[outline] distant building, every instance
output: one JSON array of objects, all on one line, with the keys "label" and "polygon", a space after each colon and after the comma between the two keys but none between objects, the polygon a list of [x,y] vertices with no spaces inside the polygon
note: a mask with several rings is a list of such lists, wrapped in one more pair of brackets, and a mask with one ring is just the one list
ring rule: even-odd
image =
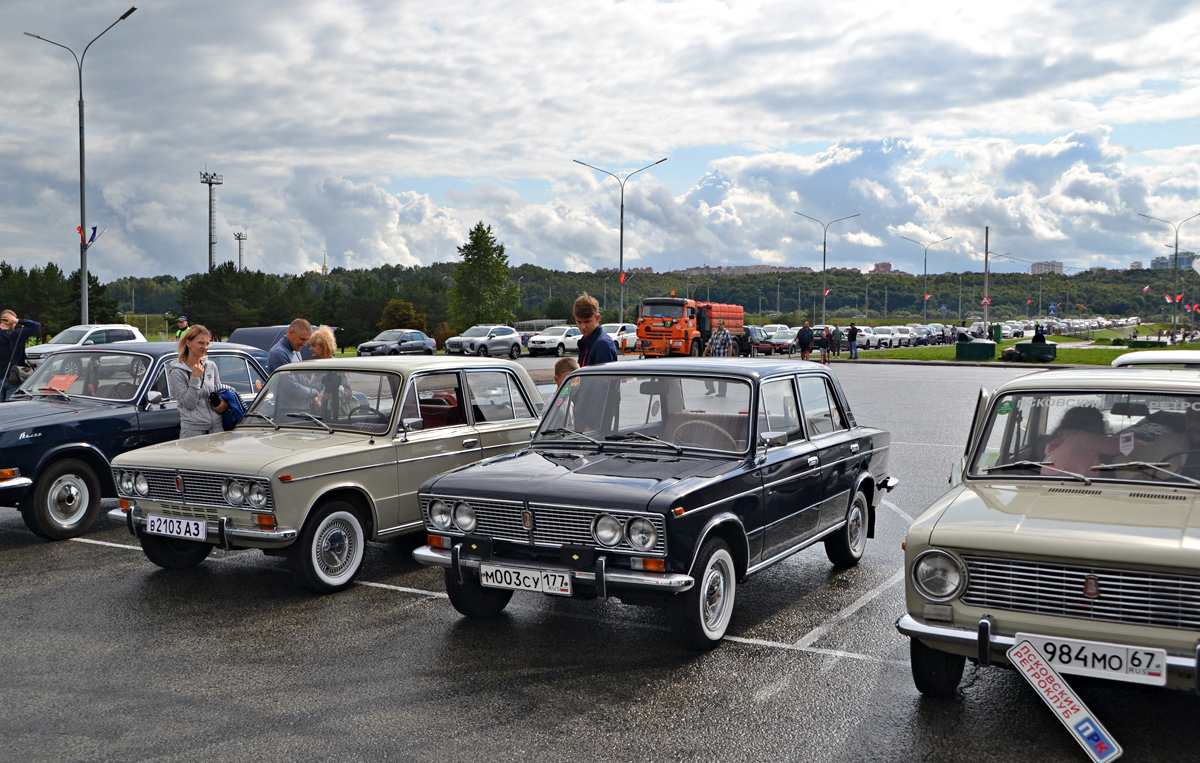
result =
[{"label": "distant building", "polygon": [[1063,263],[1060,261],[1041,261],[1032,263],[1031,268],[1031,274],[1035,275],[1052,274],[1063,275]]},{"label": "distant building", "polygon": [[[1172,253],[1171,255],[1163,256],[1154,258],[1151,262],[1150,269],[1173,269],[1175,266],[1174,260],[1176,256]],[[1195,252],[1179,252],[1179,258],[1178,267],[1182,269],[1190,268],[1195,257]]]},{"label": "distant building", "polygon": [[877,262],[870,271],[867,272],[867,275],[911,275],[904,271],[893,269],[891,262]]},{"label": "distant building", "polygon": [[1089,272],[1103,272],[1107,270],[1107,268],[1100,266],[1097,266],[1088,268]]},{"label": "distant building", "polygon": [[1129,268],[1131,270],[1138,270],[1143,269],[1143,263],[1140,261],[1134,261],[1130,263]]},{"label": "distant building", "polygon": [[757,265],[707,266],[707,265],[677,270],[669,272],[686,275],[707,276],[723,276],[780,273],[810,273],[814,272],[811,267],[801,266],[796,267],[776,265],[759,264]]},{"label": "distant building", "polygon": [[[628,274],[653,274],[654,272],[653,267],[645,267],[643,268],[626,268],[625,272]],[[604,273],[605,272],[611,272],[615,273],[618,272],[618,268],[599,268],[596,272]]]}]

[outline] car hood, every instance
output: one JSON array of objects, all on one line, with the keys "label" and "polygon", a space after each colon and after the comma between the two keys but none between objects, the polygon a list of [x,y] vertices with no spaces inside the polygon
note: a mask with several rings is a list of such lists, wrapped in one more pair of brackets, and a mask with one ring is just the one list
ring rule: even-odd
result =
[{"label": "car hood", "polygon": [[61,349],[78,347],[81,345],[71,344],[41,344],[26,348],[26,356],[39,356]]},{"label": "car hood", "polygon": [[1200,568],[1200,514],[1194,490],[1144,489],[1129,485],[1050,485],[1001,484],[966,486],[943,511],[931,534],[931,544],[969,551],[991,552],[1007,555],[1027,555],[1088,562],[1121,563],[1145,567]]},{"label": "car hood", "polygon": [[363,349],[372,349],[387,345],[393,342],[381,341],[368,341],[370,342],[365,342],[358,345],[358,348]]},{"label": "car hood", "polygon": [[[276,431],[268,428],[252,427],[158,444],[124,454],[114,459],[114,466],[193,470],[234,474],[252,474],[269,477],[278,469],[311,464],[311,472],[327,471],[328,465],[348,451],[359,452],[366,448],[379,447],[368,444],[370,435],[336,431],[331,434],[321,431],[285,428]],[[302,469],[292,477],[305,476],[306,472]]]},{"label": "car hood", "polygon": [[58,396],[42,395],[35,398],[20,397],[0,405],[0,433],[66,421],[74,422],[97,415],[108,415],[118,409],[132,409],[132,403],[116,403],[81,397],[74,397],[69,400]]},{"label": "car hood", "polygon": [[[713,459],[624,451],[600,452],[566,448],[556,449],[529,449],[493,458],[449,472],[426,483],[421,490],[455,496],[552,503],[582,503],[599,508],[643,510],[657,493],[690,478],[711,473],[714,467]],[[720,462],[719,466],[731,468],[730,464]]]}]

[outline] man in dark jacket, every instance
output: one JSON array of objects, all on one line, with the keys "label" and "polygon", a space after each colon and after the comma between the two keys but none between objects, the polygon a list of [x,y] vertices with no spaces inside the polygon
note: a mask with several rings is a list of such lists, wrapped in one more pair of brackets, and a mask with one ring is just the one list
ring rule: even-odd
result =
[{"label": "man in dark jacket", "polygon": [[41,323],[27,319],[19,319],[14,311],[7,309],[0,313],[0,363],[4,364],[3,375],[0,379],[0,402],[6,402],[19,385],[9,382],[10,376],[15,377],[14,368],[28,366],[25,350],[25,346],[29,338],[40,332]]},{"label": "man in dark jacket", "polygon": [[[285,335],[270,350],[268,356],[268,372],[273,374],[276,369],[284,364],[301,361],[300,350],[308,343],[312,333],[311,323],[303,318],[297,318],[291,323]],[[320,393],[317,388],[304,383],[305,377],[299,374],[291,374],[280,380],[276,411],[302,412],[309,411],[311,405],[320,406]]]},{"label": "man in dark jacket", "polygon": [[579,355],[578,364],[582,367],[617,361],[617,351],[613,339],[602,329],[599,303],[595,298],[585,293],[576,300],[573,307],[573,312],[577,325],[583,336],[578,342]]},{"label": "man in dark jacket", "polygon": [[846,333],[846,337],[848,344],[849,357],[852,361],[858,359],[858,353],[857,340],[860,332],[855,323],[851,322],[849,329]]}]

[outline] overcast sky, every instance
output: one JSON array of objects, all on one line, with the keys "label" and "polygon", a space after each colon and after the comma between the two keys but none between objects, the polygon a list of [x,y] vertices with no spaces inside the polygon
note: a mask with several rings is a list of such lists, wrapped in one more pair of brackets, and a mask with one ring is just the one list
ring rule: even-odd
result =
[{"label": "overcast sky", "polygon": [[[1024,260],[1060,259],[1069,267],[1121,267],[1167,253],[1175,232],[1137,213],[1177,222],[1200,211],[1200,2],[874,2],[571,0],[540,2],[361,0],[164,0],[147,3],[93,44],[84,62],[88,224],[109,229],[89,251],[89,268],[104,281],[127,275],[190,274],[207,268],[208,197],[201,170],[223,175],[216,197],[217,261],[237,260],[236,232],[244,230],[247,267],[281,273],[317,269],[326,250],[331,268],[450,261],[476,221],[490,224],[513,262],[578,271],[618,266],[619,190],[616,180],[571,162],[576,159],[623,174],[665,157],[667,161],[628,180],[625,191],[625,265],[661,271],[699,265],[775,264],[821,268],[822,227],[793,213],[829,220],[860,213],[829,228],[829,266],[868,268],[879,260],[919,274],[924,242],[953,237],[929,250],[929,272],[981,270],[985,226],[990,226],[992,251]],[[21,34],[27,31],[80,50],[127,9],[126,0],[0,0],[0,258],[16,265],[79,267],[78,73],[69,52]],[[1181,249],[1200,248],[1200,217],[1181,228]],[[995,270],[1028,270],[1028,262],[1000,258]]]}]

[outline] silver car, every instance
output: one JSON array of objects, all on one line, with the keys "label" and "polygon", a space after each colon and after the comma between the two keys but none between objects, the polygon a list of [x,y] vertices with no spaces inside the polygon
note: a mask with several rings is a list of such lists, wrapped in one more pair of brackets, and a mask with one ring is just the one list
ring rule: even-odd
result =
[{"label": "silver car", "polygon": [[513,359],[520,357],[522,342],[520,334],[512,327],[501,325],[480,324],[472,327],[461,335],[446,340],[446,354],[460,354],[486,356],[506,355]]}]

